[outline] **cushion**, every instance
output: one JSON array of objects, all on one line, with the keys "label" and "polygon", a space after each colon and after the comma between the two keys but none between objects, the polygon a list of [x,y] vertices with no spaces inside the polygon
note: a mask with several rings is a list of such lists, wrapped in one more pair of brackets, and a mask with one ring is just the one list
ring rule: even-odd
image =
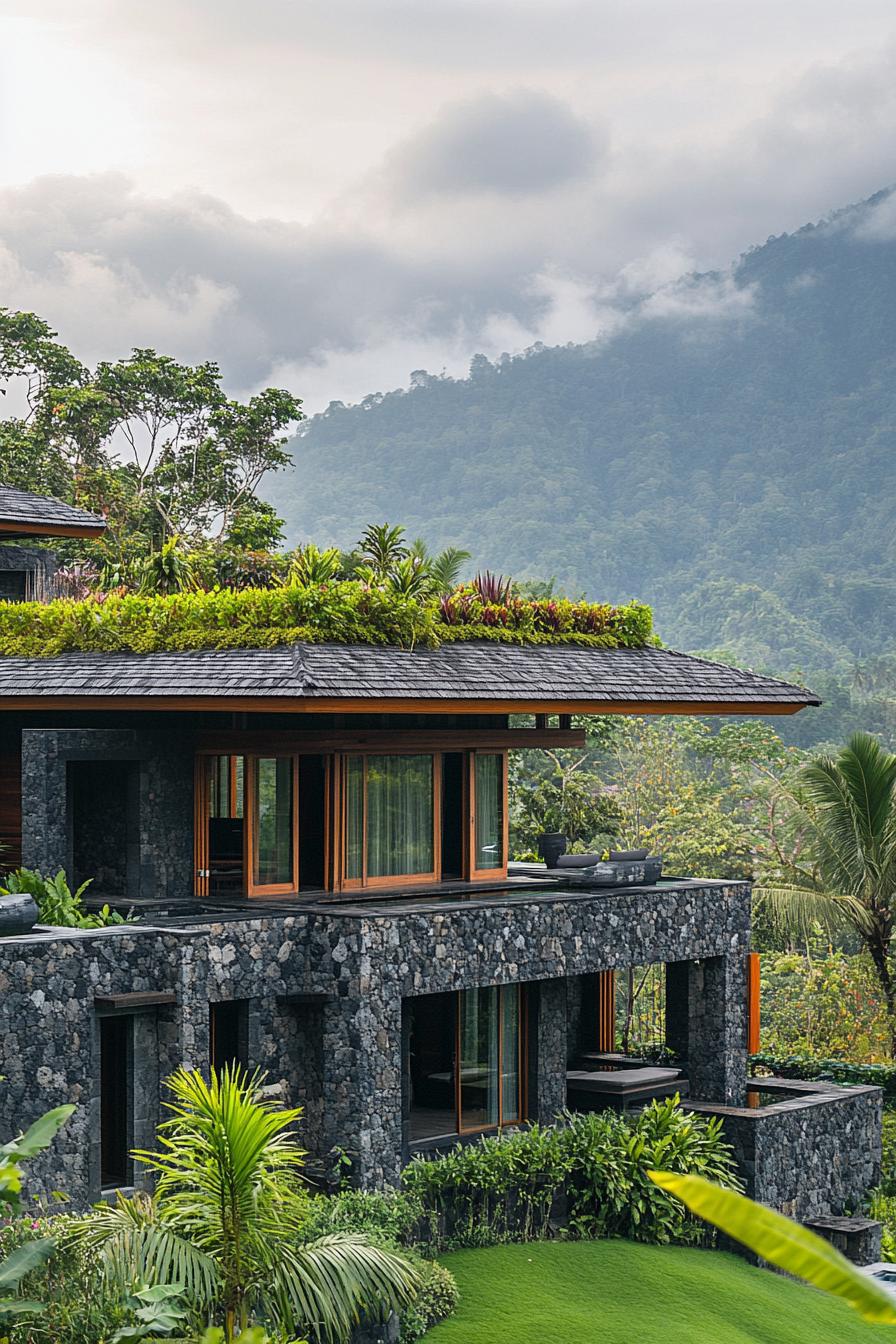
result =
[{"label": "cushion", "polygon": [[591,867],[602,861],[600,856],[595,854],[562,854],[557,860],[555,866],[559,868],[580,868]]},{"label": "cushion", "polygon": [[571,1070],[567,1072],[567,1081],[574,1089],[607,1093],[619,1093],[672,1082],[679,1078],[681,1071],[677,1069],[654,1067],[645,1067],[607,1071],[582,1071]]}]

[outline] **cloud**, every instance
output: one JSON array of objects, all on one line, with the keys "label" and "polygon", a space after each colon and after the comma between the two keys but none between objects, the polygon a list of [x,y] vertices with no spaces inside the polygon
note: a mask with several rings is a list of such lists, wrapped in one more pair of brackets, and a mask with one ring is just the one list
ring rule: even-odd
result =
[{"label": "cloud", "polygon": [[896,240],[896,189],[885,195],[862,214],[855,224],[854,229],[855,236],[871,242],[883,242]]},{"label": "cloud", "polygon": [[538,90],[523,89],[505,94],[486,94],[446,107],[437,118],[391,155],[397,190],[403,195],[491,193],[518,197],[541,193],[580,177],[592,170],[606,151],[606,139],[557,98]]}]

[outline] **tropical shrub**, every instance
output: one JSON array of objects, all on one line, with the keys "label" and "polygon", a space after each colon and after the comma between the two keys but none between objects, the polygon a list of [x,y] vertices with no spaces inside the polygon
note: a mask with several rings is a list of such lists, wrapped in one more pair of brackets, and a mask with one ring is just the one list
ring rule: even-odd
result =
[{"label": "tropical shrub", "polygon": [[101,1255],[107,1278],[125,1288],[134,1281],[181,1287],[196,1324],[221,1324],[227,1344],[254,1322],[285,1334],[308,1328],[324,1344],[340,1344],[358,1320],[381,1321],[413,1300],[420,1284],[416,1271],[404,1258],[356,1234],[336,1232],[309,1241],[305,1235],[309,1199],[300,1175],[304,1157],[292,1131],[301,1111],[282,1109],[259,1094],[262,1075],[226,1068],[206,1081],[199,1072],[180,1069],[168,1081],[171,1117],[159,1127],[160,1152],[135,1152],[135,1157],[156,1176],[155,1193],[121,1197],[115,1207],[102,1207],[74,1223],[69,1234],[74,1243]]},{"label": "tropical shrub", "polygon": [[512,599],[506,607],[495,607],[469,595],[459,600],[457,619],[447,617],[443,603],[354,580],[329,583],[294,583],[277,587],[174,592],[166,596],[115,593],[79,601],[58,600],[48,603],[0,604],[0,655],[43,657],[74,650],[151,652],[209,648],[269,647],[298,640],[412,647],[462,639],[482,639],[520,644],[578,643],[596,646],[640,646],[652,641],[650,608],[636,602],[620,607],[565,602],[561,622],[543,620],[542,603]]},{"label": "tropical shrub", "polygon": [[0,895],[27,893],[33,897],[38,907],[38,922],[49,926],[89,929],[120,925],[126,922],[122,916],[105,905],[98,912],[88,913],[83,909],[83,895],[90,884],[89,879],[81,884],[75,892],[71,891],[64,870],[60,870],[54,877],[44,877],[39,871],[21,868],[7,875],[5,886],[0,886]]},{"label": "tropical shrub", "polygon": [[404,1170],[403,1187],[422,1201],[434,1248],[451,1248],[540,1239],[552,1235],[559,1223],[566,1223],[570,1235],[581,1237],[619,1236],[656,1243],[704,1241],[703,1225],[689,1217],[681,1204],[658,1190],[647,1178],[647,1169],[661,1161],[665,1169],[702,1174],[735,1189],[738,1185],[731,1149],[724,1141],[721,1120],[685,1112],[671,1099],[654,1103],[635,1116],[607,1111],[594,1114],[568,1114],[552,1128],[538,1126],[456,1147],[442,1158],[416,1159]]},{"label": "tropical shrub", "polygon": [[414,1299],[401,1315],[400,1332],[400,1344],[412,1344],[425,1335],[430,1328],[456,1311],[460,1295],[456,1281],[452,1273],[437,1261],[415,1260],[421,1280],[421,1285]]},{"label": "tropical shrub", "polygon": [[761,1006],[763,1051],[774,1056],[803,1055],[818,1058],[840,1058],[856,1063],[869,1063],[889,1059],[890,1047],[886,1004],[868,955],[850,955],[828,948],[819,956],[808,957],[797,953],[763,955],[761,966]]}]

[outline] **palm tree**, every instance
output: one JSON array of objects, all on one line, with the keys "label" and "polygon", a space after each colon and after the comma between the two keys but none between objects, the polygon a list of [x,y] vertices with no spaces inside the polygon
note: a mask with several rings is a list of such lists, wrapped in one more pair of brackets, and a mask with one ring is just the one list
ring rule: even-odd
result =
[{"label": "palm tree", "polygon": [[327,1344],[344,1340],[362,1316],[381,1321],[414,1298],[419,1285],[416,1273],[401,1256],[374,1246],[362,1236],[338,1233],[309,1242],[302,1239],[309,1203],[300,1175],[304,1155],[291,1131],[301,1111],[281,1109],[258,1094],[263,1076],[228,1067],[207,1080],[197,1071],[180,1069],[166,1082],[175,1100],[166,1103],[173,1115],[159,1127],[160,1153],[138,1152],[134,1156],[158,1177],[154,1195],[138,1194],[85,1216],[73,1227],[72,1239],[101,1252],[108,1275],[123,1284],[135,1282],[180,1284],[193,1309],[206,1321],[222,1316],[226,1343],[236,1339],[253,1318],[284,1332],[308,1331]]},{"label": "palm tree", "polygon": [[855,734],[836,759],[820,758],[803,767],[794,789],[787,791],[795,842],[788,857],[779,850],[779,871],[773,879],[757,885],[757,894],[768,901],[773,916],[792,931],[804,933],[818,921],[830,928],[853,927],[869,954],[887,1007],[892,1057],[896,1059],[896,981],[891,943],[896,915],[896,756],[886,751],[874,737],[863,733]]}]

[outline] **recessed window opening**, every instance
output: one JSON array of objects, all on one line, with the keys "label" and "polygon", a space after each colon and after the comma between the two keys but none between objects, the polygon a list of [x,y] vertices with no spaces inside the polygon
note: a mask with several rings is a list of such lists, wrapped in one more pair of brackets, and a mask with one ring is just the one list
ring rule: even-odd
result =
[{"label": "recessed window opening", "polygon": [[139,767],[137,762],[114,760],[68,761],[66,769],[67,779],[70,859],[67,868],[73,889],[90,879],[89,894],[119,901],[137,894],[139,859],[138,793]]},{"label": "recessed window opening", "polygon": [[132,1163],[130,1152],[133,1142],[132,1066],[133,1046],[133,1017],[125,1015],[99,1018],[100,1054],[100,1178],[102,1190],[126,1186],[132,1184]]},{"label": "recessed window opening", "polygon": [[209,1006],[209,1031],[210,1063],[217,1072],[227,1066],[238,1065],[243,1068],[248,1068],[248,1000],[243,1000],[213,1002]]}]

